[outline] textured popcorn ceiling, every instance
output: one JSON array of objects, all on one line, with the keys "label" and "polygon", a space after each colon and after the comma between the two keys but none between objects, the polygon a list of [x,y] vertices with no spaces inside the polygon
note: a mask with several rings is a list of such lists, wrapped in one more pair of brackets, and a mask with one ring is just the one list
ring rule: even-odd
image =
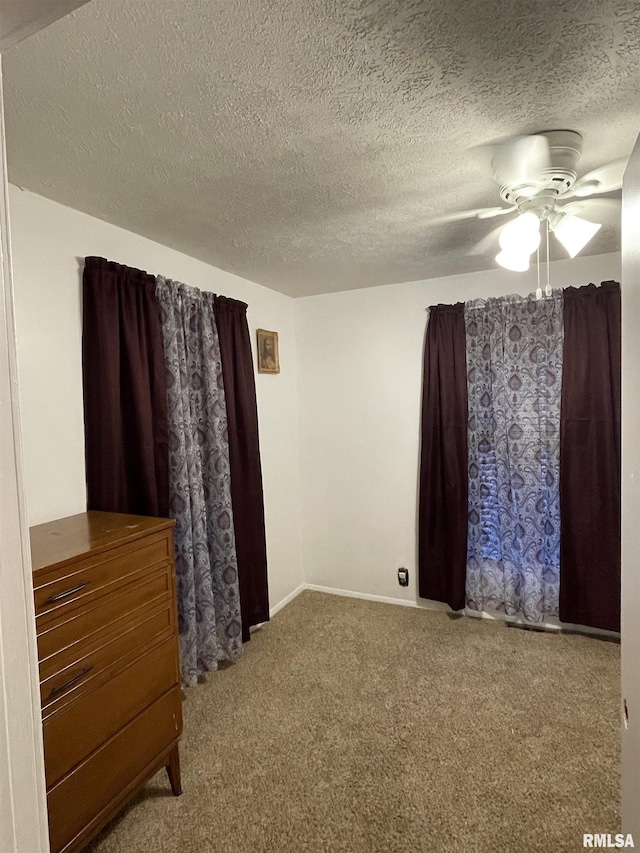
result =
[{"label": "textured popcorn ceiling", "polygon": [[[5,58],[9,169],[12,182],[287,294],[303,295],[426,278],[494,267],[495,244],[478,256],[466,251],[499,222],[473,220],[427,228],[425,219],[458,209],[501,203],[486,164],[470,147],[499,137],[554,128],[570,128],[583,133],[585,150],[579,173],[629,153],[640,128],[640,7],[636,0],[583,0],[579,3],[523,0],[395,0],[93,0],[79,10],[10,50]],[[598,254],[619,249],[619,226],[610,220],[585,251]]]}]

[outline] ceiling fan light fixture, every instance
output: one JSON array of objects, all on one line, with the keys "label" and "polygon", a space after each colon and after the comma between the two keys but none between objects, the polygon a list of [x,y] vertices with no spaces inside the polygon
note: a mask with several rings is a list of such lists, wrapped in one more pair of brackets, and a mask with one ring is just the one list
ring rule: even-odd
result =
[{"label": "ceiling fan light fixture", "polygon": [[505,225],[499,236],[499,243],[502,250],[509,255],[528,256],[537,249],[540,243],[540,220],[533,212],[527,211]]},{"label": "ceiling fan light fixture", "polygon": [[594,223],[566,213],[554,227],[554,234],[565,249],[571,258],[574,258],[588,243],[602,226],[601,223]]},{"label": "ceiling fan light fixture", "polygon": [[529,270],[529,261],[530,253],[525,253],[517,251],[502,250],[495,258],[496,262],[505,269],[516,272],[523,272]]}]

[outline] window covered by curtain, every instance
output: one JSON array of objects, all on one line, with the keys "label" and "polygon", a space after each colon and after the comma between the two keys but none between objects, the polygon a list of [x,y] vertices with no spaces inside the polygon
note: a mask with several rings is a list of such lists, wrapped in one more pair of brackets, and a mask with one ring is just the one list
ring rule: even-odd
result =
[{"label": "window covered by curtain", "polygon": [[[455,609],[496,610],[540,623],[547,616],[558,616],[562,621],[616,631],[620,624],[620,448],[621,312],[620,285],[612,281],[554,292],[549,298],[511,296],[431,308],[425,348],[419,519],[420,596],[445,602]],[[466,412],[462,430],[460,412]],[[461,561],[461,542],[466,559]]]},{"label": "window covered by curtain", "polygon": [[84,269],[83,368],[88,508],[173,518],[183,681],[193,685],[201,672],[216,668],[219,660],[236,658],[249,635],[249,626],[269,620],[266,542],[255,379],[246,303],[205,292],[100,258],[88,257]]},{"label": "window covered by curtain", "polygon": [[170,514],[176,521],[174,534],[178,599],[182,676],[186,685],[194,685],[200,672],[216,669],[220,660],[232,660],[241,653],[241,617],[230,478],[226,404],[218,336],[214,312],[214,296],[158,276],[157,293],[161,309],[167,376],[169,439],[169,482]]},{"label": "window covered by curtain", "polygon": [[557,291],[551,298],[539,300],[515,296],[470,302],[465,305],[467,367],[469,406],[468,437],[469,484],[466,605],[475,610],[495,609],[510,615],[521,613],[531,622],[542,621],[545,615],[558,615],[560,540],[559,470],[560,462],[560,409],[563,352],[562,293]]}]

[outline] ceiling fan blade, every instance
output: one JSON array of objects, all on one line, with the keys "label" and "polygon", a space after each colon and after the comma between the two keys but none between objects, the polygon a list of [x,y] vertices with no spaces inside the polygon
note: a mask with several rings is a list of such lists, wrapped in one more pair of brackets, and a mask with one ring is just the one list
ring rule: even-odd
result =
[{"label": "ceiling fan blade", "polygon": [[426,225],[438,225],[456,221],[460,221],[473,218],[489,218],[512,212],[514,208],[507,208],[496,207],[492,208],[482,208],[455,212],[430,219],[425,222]]},{"label": "ceiling fan blade", "polygon": [[621,212],[621,199],[585,198],[584,200],[573,201],[561,206],[557,204],[555,210],[566,214],[576,216],[595,222],[606,224],[615,224],[619,223]]},{"label": "ceiling fan blade", "polygon": [[493,229],[467,251],[467,255],[485,255],[493,250],[498,251],[498,238],[503,226],[498,227]]},{"label": "ceiling fan blade", "polygon": [[616,191],[622,187],[622,181],[628,158],[622,158],[599,167],[584,175],[576,182],[567,195],[567,197],[580,197],[606,193]]},{"label": "ceiling fan blade", "polygon": [[542,173],[551,166],[549,144],[547,138],[541,135],[532,135],[516,137],[493,146],[492,166],[495,179],[499,185],[524,186],[530,186],[534,189],[540,182]]},{"label": "ceiling fan blade", "polygon": [[517,211],[517,207],[512,206],[505,208],[490,208],[480,211],[476,214],[478,219],[487,219],[492,218],[503,215],[513,213]]}]

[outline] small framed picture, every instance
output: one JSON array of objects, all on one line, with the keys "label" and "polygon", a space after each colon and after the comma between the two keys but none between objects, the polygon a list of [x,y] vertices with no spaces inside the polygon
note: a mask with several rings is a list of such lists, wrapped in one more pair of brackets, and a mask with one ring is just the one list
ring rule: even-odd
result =
[{"label": "small framed picture", "polygon": [[261,329],[257,329],[258,365],[258,373],[278,374],[280,371],[278,341],[278,332]]}]

